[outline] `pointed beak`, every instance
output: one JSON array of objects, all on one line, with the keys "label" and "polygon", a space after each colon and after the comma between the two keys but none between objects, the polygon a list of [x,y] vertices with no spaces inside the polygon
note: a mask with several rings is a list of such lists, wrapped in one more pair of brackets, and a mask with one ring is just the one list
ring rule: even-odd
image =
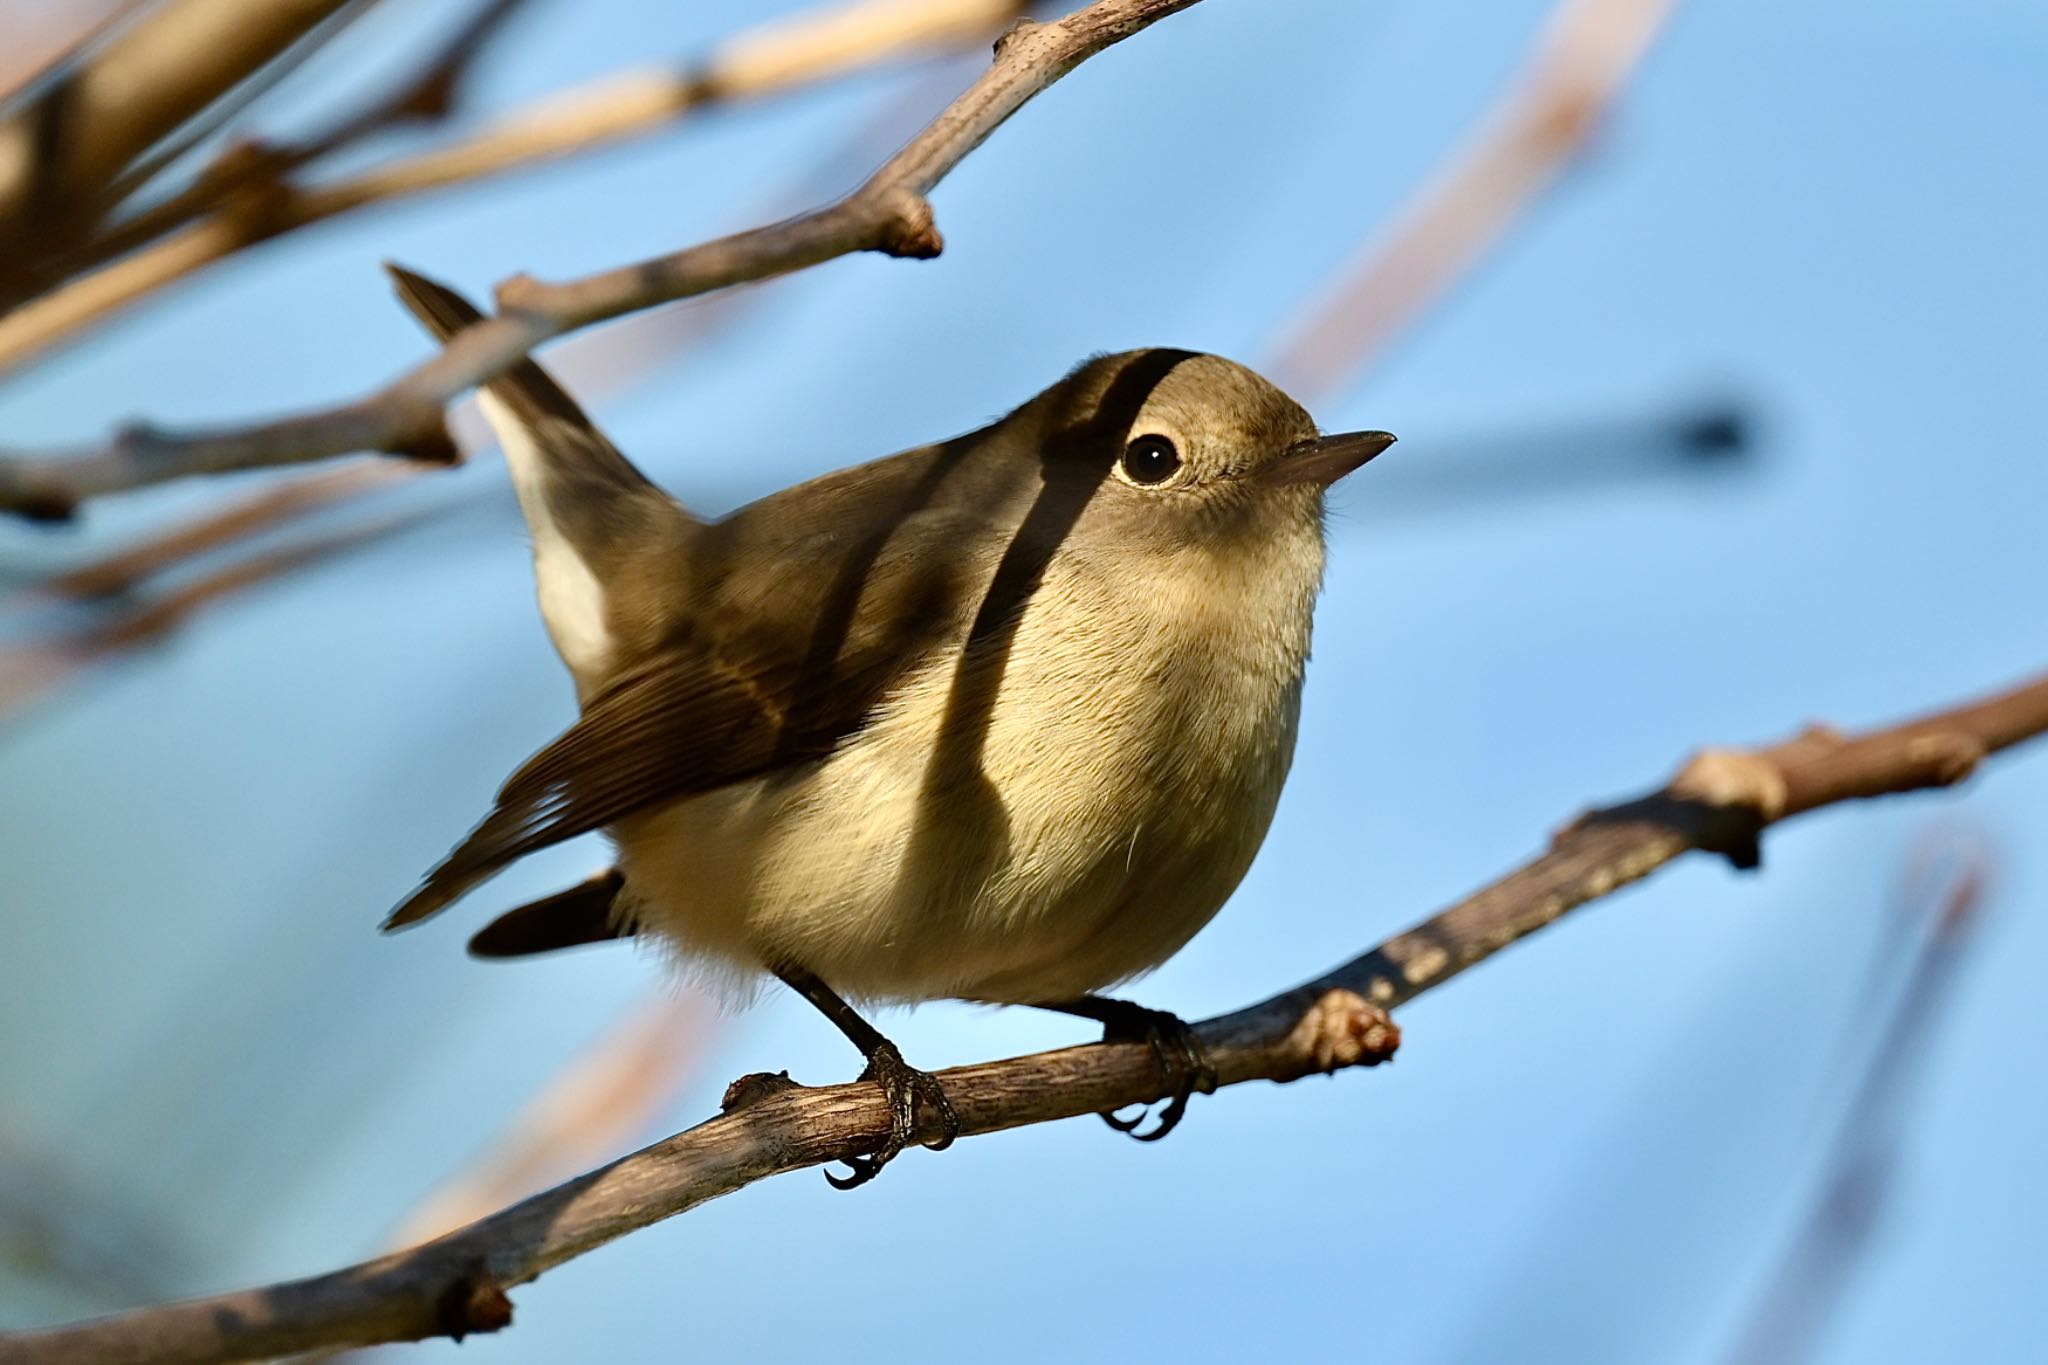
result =
[{"label": "pointed beak", "polygon": [[1326,488],[1366,463],[1395,443],[1397,437],[1385,431],[1361,431],[1327,436],[1299,443],[1266,470],[1271,481],[1284,484],[1311,483]]}]

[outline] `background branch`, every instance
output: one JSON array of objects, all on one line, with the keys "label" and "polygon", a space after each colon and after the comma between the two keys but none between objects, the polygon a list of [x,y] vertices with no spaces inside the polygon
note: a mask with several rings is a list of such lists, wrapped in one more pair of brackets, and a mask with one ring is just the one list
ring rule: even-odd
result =
[{"label": "background branch", "polygon": [[[2048,674],[1997,696],[1853,738],[1817,728],[1765,749],[1701,751],[1668,784],[1640,798],[1587,813],[1558,834],[1549,850],[1505,878],[1316,980],[1197,1027],[1222,1084],[1282,1080],[1385,1060],[1399,1040],[1386,1013],[1585,903],[1603,897],[1696,848],[1754,867],[1760,832],[1772,823],[1827,804],[1959,782],[1986,755],[2048,731]],[[248,1360],[306,1350],[497,1330],[511,1321],[506,1290],[599,1245],[767,1177],[872,1151],[889,1131],[889,1110],[877,1087],[863,1083],[812,1088],[756,1076],[733,1085],[723,1115],[420,1247],[318,1277],[133,1312],[69,1327],[0,1337],[0,1365]],[[940,1077],[968,1136],[1158,1100],[1166,1086],[1150,1050],[1141,1044],[1096,1044],[943,1071]]]},{"label": "background branch", "polygon": [[613,75],[499,116],[483,129],[451,143],[391,159],[339,179],[302,183],[288,178],[310,162],[407,118],[444,116],[453,100],[456,83],[510,9],[509,0],[494,0],[449,38],[413,79],[330,132],[293,147],[245,141],[229,149],[187,189],[67,251],[58,273],[77,277],[0,317],[0,372],[39,359],[129,307],[252,247],[355,210],[579,155],[666,128],[707,109],[835,80],[883,63],[987,41],[1027,7],[1021,0],[869,0],[785,18],[736,36],[693,67]]},{"label": "background branch", "polygon": [[861,250],[910,257],[934,257],[943,247],[925,195],[1027,101],[1088,58],[1197,0],[1101,0],[1043,25],[1022,20],[1004,35],[989,70],[912,141],[848,196],[809,213],[628,266],[556,284],[517,275],[497,288],[499,313],[457,333],[442,352],[373,395],[337,407],[257,425],[191,434],[133,427],[106,446],[65,455],[0,457],[0,506],[46,520],[69,516],[84,498],[197,474],[298,463],[369,449],[443,461],[453,456],[441,410],[455,395],[504,371],[538,345],[578,328],[647,307],[789,272]]},{"label": "background branch", "polygon": [[[405,79],[363,106],[345,114],[324,131],[290,144],[278,145],[259,137],[240,137],[214,156],[183,188],[127,215],[78,244],[67,244],[45,268],[65,277],[125,254],[212,210],[228,210],[262,186],[273,196],[285,192],[283,177],[335,152],[355,146],[382,131],[448,117],[458,105],[460,87],[487,46],[525,0],[486,0]],[[149,168],[139,168],[126,192],[132,194],[189,147],[153,152]],[[227,119],[210,111],[210,118]]]},{"label": "background branch", "polygon": [[210,608],[358,548],[380,542],[394,532],[435,516],[440,509],[428,507],[403,510],[363,524],[323,532],[264,553],[248,555],[136,601],[123,601],[79,627],[22,643],[0,645],[0,722],[85,672],[156,644]]},{"label": "background branch", "polygon": [[[416,463],[363,460],[276,477],[252,495],[229,499],[198,516],[138,537],[122,547],[51,572],[0,596],[0,613],[44,611],[61,603],[74,606],[63,626],[74,626],[81,611],[111,620],[134,605],[130,599],[170,574],[245,551],[252,542],[273,541],[298,523],[322,517],[418,477],[430,467]],[[589,403],[613,398],[720,337],[772,295],[766,287],[729,290],[692,308],[644,312],[607,328],[570,337],[549,356],[551,371]],[[820,156],[739,218],[773,217],[794,213],[878,163],[925,123],[930,108],[959,87],[958,59],[934,67]],[[65,637],[0,647],[0,719],[11,703],[41,695],[54,678],[49,665],[61,661],[67,670],[111,661],[104,649],[83,660]],[[493,449],[495,438],[471,401],[453,407],[447,421],[460,446],[473,456]],[[485,487],[474,483],[449,490],[452,503],[488,496]],[[413,523],[404,518],[375,522],[375,532],[400,531]],[[9,688],[8,680],[37,680],[31,688]],[[162,638],[123,636],[138,645]]]},{"label": "background branch", "polygon": [[0,234],[19,242],[49,235],[100,209],[101,193],[130,163],[355,0],[172,0],[147,12],[0,121]]}]

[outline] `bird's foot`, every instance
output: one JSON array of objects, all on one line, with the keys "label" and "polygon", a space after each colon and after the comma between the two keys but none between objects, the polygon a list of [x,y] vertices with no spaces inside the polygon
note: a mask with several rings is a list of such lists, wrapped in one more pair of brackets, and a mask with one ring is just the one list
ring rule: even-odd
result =
[{"label": "bird's foot", "polygon": [[868,1063],[860,1079],[877,1083],[888,1100],[892,1117],[890,1134],[880,1149],[870,1155],[844,1158],[851,1173],[841,1177],[827,1170],[825,1179],[837,1189],[848,1190],[870,1182],[899,1153],[917,1141],[917,1120],[919,1102],[929,1105],[939,1116],[942,1131],[940,1136],[923,1144],[932,1150],[942,1150],[951,1144],[960,1131],[960,1120],[935,1075],[909,1067],[894,1044],[884,1041],[869,1054]]},{"label": "bird's foot", "polygon": [[1214,1093],[1219,1083],[1217,1074],[1192,1027],[1176,1015],[1126,1002],[1103,1000],[1101,1004],[1115,1008],[1103,1017],[1105,1042],[1144,1042],[1150,1046],[1170,1089],[1165,1107],[1159,1111],[1153,1128],[1140,1131],[1147,1115],[1143,1109],[1134,1117],[1126,1120],[1111,1110],[1100,1115],[1109,1126],[1142,1142],[1158,1141],[1172,1131],[1184,1118],[1192,1092]]}]

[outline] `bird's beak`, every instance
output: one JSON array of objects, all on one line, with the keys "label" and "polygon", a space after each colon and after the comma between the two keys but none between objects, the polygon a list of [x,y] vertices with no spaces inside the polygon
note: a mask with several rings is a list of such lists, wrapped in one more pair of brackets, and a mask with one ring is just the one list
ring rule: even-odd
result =
[{"label": "bird's beak", "polygon": [[1328,487],[1366,463],[1395,443],[1397,437],[1385,431],[1362,431],[1320,437],[1299,443],[1267,469],[1268,476],[1274,482],[1286,484],[1307,483]]}]

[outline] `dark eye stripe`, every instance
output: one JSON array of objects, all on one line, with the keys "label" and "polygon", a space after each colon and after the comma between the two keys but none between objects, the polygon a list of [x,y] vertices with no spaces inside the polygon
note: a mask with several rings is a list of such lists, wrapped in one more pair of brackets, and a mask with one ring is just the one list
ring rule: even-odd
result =
[{"label": "dark eye stripe", "polygon": [[1142,485],[1158,485],[1170,479],[1182,467],[1182,459],[1172,441],[1162,435],[1148,434],[1134,439],[1126,448],[1121,461],[1124,473],[1132,482]]}]

